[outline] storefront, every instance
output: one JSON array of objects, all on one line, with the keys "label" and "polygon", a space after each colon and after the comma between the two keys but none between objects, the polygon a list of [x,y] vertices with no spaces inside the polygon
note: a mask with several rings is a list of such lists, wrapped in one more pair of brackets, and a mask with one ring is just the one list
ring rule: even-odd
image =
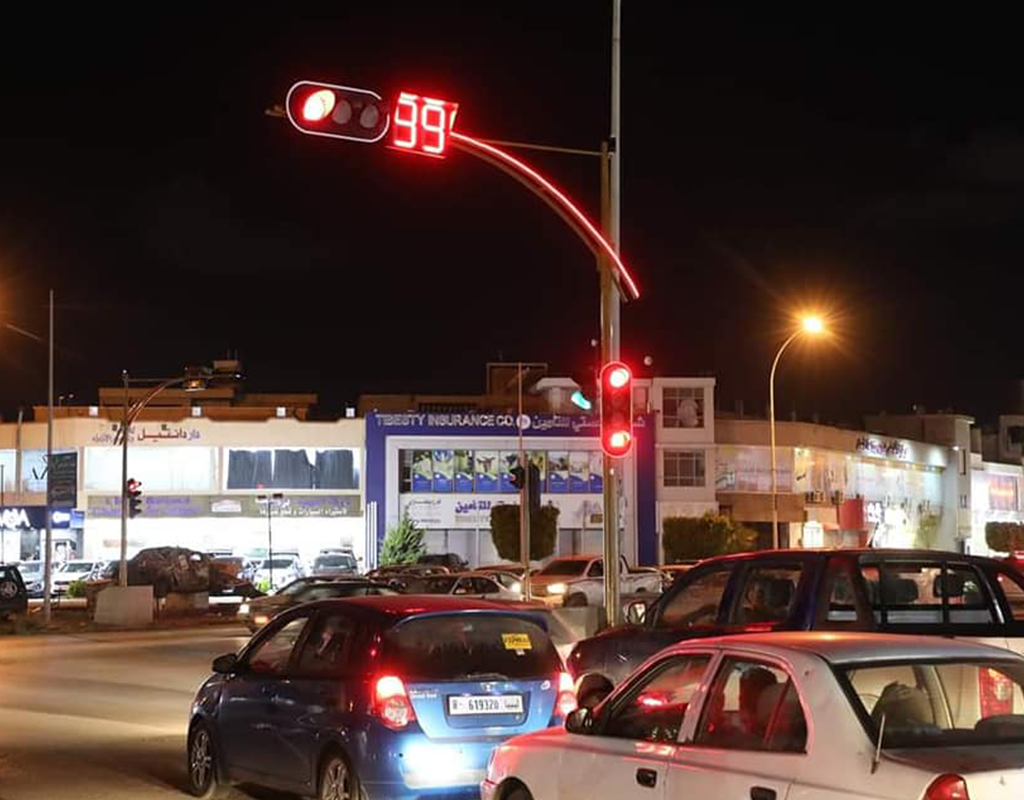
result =
[{"label": "storefront", "polygon": [[[457,553],[474,565],[498,562],[490,534],[490,512],[495,505],[519,503],[518,495],[511,483],[511,471],[519,462],[519,431],[514,414],[478,412],[469,414],[425,413],[369,414],[366,419],[367,474],[367,514],[380,547],[387,529],[407,515],[424,529],[429,551]],[[558,553],[601,552],[603,537],[601,452],[598,439],[599,421],[593,416],[535,414],[519,417],[527,458],[538,467],[542,487],[541,503],[559,508]],[[636,456],[625,461],[624,480],[636,489],[637,541],[622,541],[623,552],[632,560],[652,564],[657,557],[654,530],[654,441],[650,415],[638,415],[635,424]]]},{"label": "storefront", "polygon": [[[0,509],[0,563],[42,559],[45,538],[47,510],[45,506],[6,506]],[[51,510],[51,531],[54,559],[59,562],[81,557],[82,551],[84,514],[76,510],[58,507]]]}]

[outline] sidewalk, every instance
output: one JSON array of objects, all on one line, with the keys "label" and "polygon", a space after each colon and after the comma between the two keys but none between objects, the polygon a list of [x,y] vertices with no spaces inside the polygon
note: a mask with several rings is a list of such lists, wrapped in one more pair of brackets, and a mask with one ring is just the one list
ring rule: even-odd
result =
[{"label": "sidewalk", "polygon": [[64,604],[53,606],[50,625],[44,625],[42,617],[42,604],[30,607],[29,614],[13,622],[0,622],[0,641],[43,635],[68,635],[88,633],[114,633],[120,635],[131,633],[149,634],[163,632],[171,636],[190,631],[210,632],[219,630],[231,634],[250,635],[243,625],[235,623],[235,616],[208,612],[204,614],[188,615],[167,615],[157,618],[149,625],[132,628],[116,629],[95,624],[83,603],[70,607]]}]

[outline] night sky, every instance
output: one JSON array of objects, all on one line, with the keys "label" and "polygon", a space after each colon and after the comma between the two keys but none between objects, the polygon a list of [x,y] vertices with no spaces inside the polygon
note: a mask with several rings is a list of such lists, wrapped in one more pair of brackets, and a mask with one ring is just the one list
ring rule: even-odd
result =
[{"label": "night sky", "polygon": [[[0,319],[23,329],[44,334],[46,290],[57,291],[57,391],[87,402],[126,367],[139,376],[177,374],[183,366],[239,352],[252,390],[317,391],[329,413],[370,391],[479,391],[488,359],[549,361],[559,374],[589,363],[598,329],[597,279],[591,254],[540,202],[494,170],[458,152],[441,162],[371,146],[305,137],[265,113],[297,78],[321,79],[392,92],[405,88],[460,102],[459,130],[486,137],[594,148],[609,129],[610,1],[513,3],[337,3],[321,8],[306,4],[174,6],[152,18],[63,11],[5,19],[0,61]],[[623,310],[624,354],[635,363],[651,354],[656,373],[717,376],[720,408],[764,408],[768,368],[795,310],[817,306],[832,313],[836,338],[793,348],[779,371],[778,413],[853,421],[874,410],[903,411],[916,403],[986,416],[1006,407],[1005,383],[1023,376],[1020,303],[1024,279],[1024,108],[1018,20],[991,12],[894,11],[894,4],[721,7],[625,0],[623,39],[623,252],[645,296]],[[8,328],[0,328],[0,408],[8,419],[17,406],[45,402],[45,348]],[[579,156],[527,156],[597,213],[597,162]]]}]

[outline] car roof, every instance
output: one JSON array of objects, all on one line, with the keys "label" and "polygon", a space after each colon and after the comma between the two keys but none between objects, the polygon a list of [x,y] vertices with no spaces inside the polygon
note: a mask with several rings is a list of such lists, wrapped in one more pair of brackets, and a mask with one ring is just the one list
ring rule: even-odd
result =
[{"label": "car roof", "polygon": [[723,636],[687,641],[674,646],[669,650],[683,652],[710,646],[721,647],[735,646],[772,655],[781,656],[793,651],[816,655],[833,664],[950,659],[1015,659],[1024,663],[1024,659],[1009,650],[959,639],[917,635],[853,632],[794,631]]},{"label": "car roof", "polygon": [[578,554],[574,555],[567,555],[557,556],[550,561],[590,561],[596,559],[601,559],[602,555],[595,555]]},{"label": "car roof", "polygon": [[789,557],[805,559],[811,558],[823,559],[835,556],[849,556],[854,557],[869,556],[873,558],[928,559],[943,558],[941,559],[977,562],[1002,563],[994,559],[982,556],[965,554],[952,551],[863,547],[865,548],[795,548],[771,550],[759,550],[728,554],[702,559],[697,566],[733,560],[754,560],[766,558],[784,558]]},{"label": "car roof", "polygon": [[465,598],[447,595],[392,595],[390,596],[369,596],[323,600],[309,605],[322,607],[336,607],[340,609],[356,606],[363,610],[386,617],[401,618],[423,614],[442,613],[464,611],[499,611],[521,613],[537,613],[537,608],[526,605],[520,607],[515,604]]}]

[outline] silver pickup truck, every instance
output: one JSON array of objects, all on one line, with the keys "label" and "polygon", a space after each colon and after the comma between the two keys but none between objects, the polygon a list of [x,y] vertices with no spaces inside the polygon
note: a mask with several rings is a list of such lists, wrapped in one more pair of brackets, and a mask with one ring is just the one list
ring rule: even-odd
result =
[{"label": "silver pickup truck", "polygon": [[[604,580],[604,566],[603,557],[596,555],[558,556],[531,577],[531,592],[534,598],[553,606],[578,607],[603,604]],[[654,569],[631,569],[623,557],[620,568],[620,592],[622,596],[636,595],[657,596],[662,590],[663,578],[660,572]]]}]

